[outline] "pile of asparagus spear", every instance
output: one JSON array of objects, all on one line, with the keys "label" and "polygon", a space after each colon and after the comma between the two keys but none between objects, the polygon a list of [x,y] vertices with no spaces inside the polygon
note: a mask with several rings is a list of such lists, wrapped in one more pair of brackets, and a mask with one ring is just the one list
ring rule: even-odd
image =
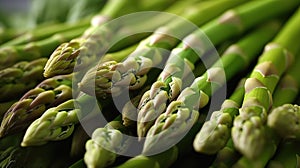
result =
[{"label": "pile of asparagus spear", "polygon": [[98,168],[107,167],[130,168],[204,167],[217,168],[295,168],[300,167],[300,105],[299,91],[300,87],[300,18],[300,0],[151,0],[96,0],[62,1],[62,7],[53,10],[54,1],[32,1],[32,11],[28,20],[30,27],[11,27],[4,18],[0,17],[0,130],[0,167],[41,167]]}]

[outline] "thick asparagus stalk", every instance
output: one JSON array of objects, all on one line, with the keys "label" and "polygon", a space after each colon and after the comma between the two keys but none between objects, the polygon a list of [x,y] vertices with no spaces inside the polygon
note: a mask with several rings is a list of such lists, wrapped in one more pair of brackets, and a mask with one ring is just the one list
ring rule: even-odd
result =
[{"label": "thick asparagus stalk", "polygon": [[24,61],[20,62],[16,64],[11,67],[1,70],[0,71],[0,90],[1,94],[0,97],[0,101],[7,101],[15,99],[19,99],[24,93],[30,89],[34,88],[36,85],[44,79],[43,74],[43,68],[47,62],[47,58],[39,58],[41,59],[34,60],[30,62]]},{"label": "thick asparagus stalk", "polygon": [[[296,105],[289,104],[294,102],[299,92],[300,81],[299,72],[299,67],[296,65],[299,65],[300,61],[297,56],[297,58],[294,64],[284,77],[277,87],[279,87],[278,91],[274,93],[274,106],[278,108],[272,110],[268,117],[267,125],[274,130],[279,135],[284,139],[293,138],[300,139],[300,127],[297,125],[300,120],[300,106]],[[284,102],[287,104],[281,103],[279,102]]]},{"label": "thick asparagus stalk", "polygon": [[12,65],[20,61],[30,61],[43,57],[48,57],[58,45],[75,37],[83,33],[83,32],[85,28],[77,28],[79,29],[72,30],[54,35],[48,38],[39,41],[33,42],[27,44],[15,46],[10,46],[4,47],[0,49],[0,69],[2,69]]},{"label": "thick asparagus stalk", "polygon": [[[229,80],[242,69],[247,67],[249,64],[261,51],[263,47],[276,33],[279,28],[271,24],[258,29],[251,33],[228,49],[220,59],[201,76],[195,79],[193,83],[182,91],[176,100],[171,102],[167,108],[165,113],[161,114],[156,120],[154,125],[150,129],[146,137],[144,148],[144,152],[149,152],[159,150],[160,145],[156,144],[164,142],[169,145],[175,143],[167,137],[172,136],[178,136],[177,140],[187,132],[193,125],[199,114],[197,110],[207,105],[212,94],[225,83],[225,78]],[[193,145],[198,148],[196,141]],[[179,130],[175,132],[171,130],[174,129]],[[177,141],[174,137],[173,140]]]},{"label": "thick asparagus stalk", "polygon": [[225,100],[222,105],[221,109],[218,111],[214,111],[211,115],[210,120],[206,121],[199,132],[196,136],[194,142],[194,149],[198,152],[209,154],[215,154],[226,145],[231,135],[230,131],[232,126],[233,119],[238,113],[238,109],[240,108],[245,91],[244,88],[245,79],[242,79],[236,89],[229,99]]},{"label": "thick asparagus stalk", "polygon": [[246,158],[254,160],[260,155],[264,149],[263,147],[268,143],[266,133],[267,129],[265,127],[268,112],[272,106],[272,94],[281,76],[290,65],[299,47],[297,44],[297,38],[300,34],[298,30],[300,26],[298,22],[300,18],[300,9],[290,19],[274,40],[265,47],[264,53],[260,56],[259,60],[245,84],[245,95],[243,100],[243,104],[239,111],[240,114],[235,118],[232,130],[232,136],[234,144],[238,151],[242,153]]},{"label": "thick asparagus stalk", "polygon": [[[182,38],[197,28],[194,26],[186,26],[187,22],[185,20],[177,19],[164,26],[159,28],[150,36],[146,39],[142,41],[135,51],[125,60],[121,63],[110,62],[102,65],[97,68],[95,86],[96,94],[102,96],[100,95],[120,94],[124,88],[129,88],[129,90],[134,90],[139,88],[144,85],[147,77],[147,73],[151,67],[156,67],[163,63],[168,54],[166,51],[171,49],[180,41],[176,38]],[[199,6],[186,15],[181,15],[198,26],[205,23],[227,9],[238,5],[242,3],[242,1],[211,1],[200,3]],[[81,90],[87,93],[90,92],[90,86],[94,84],[95,74],[91,75],[87,74],[80,84]]]},{"label": "thick asparagus stalk", "polygon": [[[273,97],[273,104],[272,106],[273,110],[271,110],[271,114],[268,115],[268,121],[273,111],[281,111],[283,105],[289,103],[294,102],[299,92],[300,79],[298,75],[299,69],[300,57],[296,57],[296,61],[293,64],[293,65],[286,73],[281,79],[274,92]],[[257,159],[253,160],[249,159],[244,156],[234,165],[237,167],[265,167],[276,151],[280,141],[280,137],[271,129],[267,126],[265,126],[267,130],[267,135],[266,135],[269,139],[267,144],[265,145],[262,154],[261,152],[259,156]],[[293,107],[292,104],[290,107],[294,108]],[[282,118],[280,118],[284,120],[286,119]]]},{"label": "thick asparagus stalk", "polygon": [[[131,21],[124,26],[121,21],[116,21],[110,24],[104,24],[111,20],[132,12],[136,12],[146,10],[162,9],[166,8],[166,7],[175,0],[159,1],[153,1],[149,6],[145,5],[141,5],[148,1],[144,0],[135,0],[131,1],[123,0],[109,0],[99,14],[93,17],[91,21],[91,26],[87,29],[85,31],[82,36],[76,38],[66,43],[61,44],[51,55],[50,58],[45,67],[44,76],[49,77],[61,74],[67,74],[73,72],[75,66],[80,69],[79,67],[85,67],[94,62],[97,61],[97,57],[101,56],[102,53],[106,52],[115,38],[122,38],[127,35],[132,33],[139,32],[141,24],[135,23]],[[159,18],[162,20],[149,20],[150,24],[150,29],[153,29],[166,22],[170,18]],[[136,42],[143,38],[143,36],[135,36],[128,41],[128,39],[126,42],[131,44]],[[156,5],[159,5],[159,8],[156,8]],[[132,25],[128,25],[131,23]]]},{"label": "thick asparagus stalk", "polygon": [[56,106],[65,101],[72,98],[72,87],[71,89],[72,81],[72,75],[66,75],[62,76],[58,76],[44,80],[33,89],[29,90],[26,94],[24,94],[22,98],[11,106],[5,114],[1,123],[0,132],[0,137],[17,132],[21,131],[27,128],[30,124],[34,120],[42,115],[45,110],[51,107]]},{"label": "thick asparagus stalk", "polygon": [[86,152],[84,156],[84,160],[88,168],[102,167],[106,167],[114,163],[117,156],[120,152],[127,150],[128,142],[127,143],[126,139],[127,138],[122,135],[127,132],[128,134],[128,129],[123,125],[122,125],[121,121],[115,120],[117,121],[112,121],[109,123],[103,128],[98,128],[93,132],[92,137],[91,139],[86,142]]}]

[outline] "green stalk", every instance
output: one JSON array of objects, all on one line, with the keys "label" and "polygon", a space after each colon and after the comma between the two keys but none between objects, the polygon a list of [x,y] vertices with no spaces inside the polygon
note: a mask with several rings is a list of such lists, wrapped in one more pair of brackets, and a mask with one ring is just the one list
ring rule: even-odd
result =
[{"label": "green stalk", "polygon": [[10,134],[14,133],[19,132],[27,128],[34,120],[42,115],[46,109],[57,105],[67,100],[72,98],[72,90],[71,86],[72,82],[72,75],[66,75],[62,76],[57,76],[52,78],[46,79],[39,84],[34,88],[25,93],[22,98],[11,106],[5,114],[1,123],[0,132],[0,138]]},{"label": "green stalk", "polygon": [[267,167],[270,168],[294,168],[299,167],[299,156],[300,152],[299,150],[300,148],[299,143],[298,141],[290,140],[286,140],[280,143],[282,144],[279,145],[276,153],[272,160],[270,160]]},{"label": "green stalk", "polygon": [[[236,164],[236,166],[249,167],[265,167],[276,151],[280,141],[280,137],[274,131],[270,123],[272,123],[272,118],[274,118],[273,122],[274,121],[278,121],[280,123],[274,127],[282,127],[281,133],[282,131],[293,134],[293,130],[289,130],[290,126],[293,125],[291,120],[295,120],[297,118],[292,116],[291,119],[285,118],[286,114],[288,114],[286,109],[290,109],[291,111],[298,108],[288,104],[294,102],[299,92],[300,79],[298,74],[299,70],[300,57],[297,56],[295,61],[285,74],[280,80],[274,92],[273,97],[273,103],[271,112],[268,116],[267,126],[265,126],[267,130],[267,137],[269,138],[268,143],[264,146],[263,151],[256,160],[247,159],[244,155]],[[287,123],[285,127],[282,125],[279,124],[284,121]],[[277,114],[284,114],[282,115],[275,115]]]},{"label": "green stalk", "polygon": [[238,110],[241,106],[243,97],[245,92],[244,87],[245,79],[242,79],[234,92],[230,97],[230,98],[224,101],[219,111],[214,111],[211,115],[210,119],[204,123],[204,124],[196,136],[194,140],[194,145],[193,143],[194,149],[198,152],[208,154],[215,154],[223,148],[224,148],[230,138],[231,133],[230,132],[232,124],[234,117],[238,114]]},{"label": "green stalk", "polygon": [[260,57],[258,62],[251,73],[250,77],[246,80],[245,87],[245,95],[243,99],[243,104],[239,111],[239,115],[235,118],[233,127],[232,128],[232,137],[234,144],[238,151],[242,153],[247,158],[251,160],[256,160],[264,150],[264,146],[268,143],[267,134],[267,130],[265,126],[268,112],[272,106],[272,95],[274,90],[277,85],[279,80],[282,75],[291,64],[294,57],[299,48],[297,36],[300,36],[298,20],[300,19],[300,10],[298,10],[289,20],[285,25],[280,32],[272,42],[266,45],[264,53]]},{"label": "green stalk", "polygon": [[[191,85],[183,90],[179,95],[177,99],[171,102],[166,109],[165,113],[161,114],[156,120],[154,125],[150,129],[146,137],[144,148],[144,152],[148,153],[149,152],[154,151],[160,148],[160,146],[156,144],[164,142],[169,145],[173,143],[169,136],[173,137],[175,136],[179,138],[191,128],[199,115],[198,109],[200,109],[207,105],[212,94],[223,85],[226,81],[231,79],[243,69],[250,65],[248,64],[254,60],[256,56],[260,53],[264,46],[276,33],[280,29],[278,24],[271,23],[257,29],[247,35],[235,44],[230,47],[218,61],[201,76],[195,79]],[[198,141],[194,143],[197,151]],[[179,130],[174,133],[173,129]]]},{"label": "green stalk", "polygon": [[124,126],[120,120],[110,121],[104,128],[98,128],[93,132],[92,137],[91,139],[86,142],[86,152],[84,156],[84,161],[88,168],[96,168],[106,167],[114,163],[118,154],[119,153],[127,150],[128,144],[125,137],[123,137],[123,134],[127,132],[128,134],[128,129]]},{"label": "green stalk", "polygon": [[[142,24],[139,22],[129,21],[124,25],[121,20],[118,23],[114,22],[110,24],[106,24],[110,21],[126,14],[147,10],[154,10],[157,5],[161,6],[156,9],[164,9],[173,2],[173,0],[161,1],[156,1],[150,5],[141,6],[141,3],[148,1],[146,0],[109,0],[99,14],[93,17],[91,21],[91,26],[84,31],[84,34],[58,46],[55,51],[51,54],[50,58],[45,67],[44,77],[49,77],[61,74],[67,74],[73,72],[73,71],[77,61],[78,63],[77,67],[85,67],[96,61],[98,57],[108,50],[110,44],[116,39],[121,39],[128,34],[140,32]],[[128,44],[134,44],[149,35],[146,33],[142,36],[140,35],[134,36],[122,44],[125,44],[125,48]],[[151,23],[149,29],[153,29],[165,23],[167,18],[159,18],[162,20],[149,20],[147,24]],[[116,49],[124,49],[123,45]]]},{"label": "green stalk", "polygon": [[[182,38],[196,29],[196,27],[190,26],[186,26],[187,20],[199,26],[207,22],[211,19],[216,17],[224,11],[242,3],[244,1],[225,1],[210,1],[199,3],[198,8],[194,8],[187,13],[183,13],[182,15],[186,20],[176,18],[169,23],[159,28],[149,37],[141,42],[135,51],[125,60],[121,63],[110,62],[107,64],[102,64],[97,68],[95,86],[96,94],[102,97],[103,96],[114,94],[120,94],[123,88],[129,87],[129,90],[135,90],[143,86],[147,78],[147,74],[151,67],[157,67],[163,63],[168,54],[166,51],[175,47],[179,41],[177,38]],[[86,74],[80,84],[80,89],[89,94],[90,90],[88,86],[93,85],[95,74]],[[116,78],[112,78],[114,75]]]},{"label": "green stalk", "polygon": [[47,58],[39,58],[41,59],[37,59],[30,62],[24,61],[19,62],[16,64],[8,68],[1,70],[0,71],[0,91],[1,93],[0,98],[0,102],[5,101],[7,101],[15,99],[19,99],[24,93],[30,89],[34,88],[36,85],[44,79],[43,75],[43,68],[47,62]]},{"label": "green stalk", "polygon": [[71,30],[69,31],[56,34],[48,38],[38,41],[32,42],[27,44],[15,46],[7,46],[0,49],[0,69],[2,69],[12,65],[20,61],[30,61],[43,57],[49,57],[49,56],[57,46],[64,42],[69,40],[83,33],[84,29],[85,28],[77,28],[79,29]]},{"label": "green stalk", "polygon": [[148,168],[163,168],[170,167],[174,162],[177,158],[178,154],[178,149],[175,147],[173,147],[163,152],[156,155],[148,156],[139,155],[132,158],[128,160],[124,163],[120,165],[116,166],[116,168],[135,168],[139,167]]},{"label": "green stalk", "polygon": [[31,42],[35,41],[39,41],[49,37],[55,34],[59,33],[63,33],[68,31],[75,30],[80,28],[84,28],[86,29],[89,25],[90,24],[89,19],[83,19],[73,24],[67,23],[61,23],[55,24],[48,26],[42,27],[38,27],[31,30],[27,31],[21,35],[1,45],[1,47],[5,47],[15,45],[22,45]]}]

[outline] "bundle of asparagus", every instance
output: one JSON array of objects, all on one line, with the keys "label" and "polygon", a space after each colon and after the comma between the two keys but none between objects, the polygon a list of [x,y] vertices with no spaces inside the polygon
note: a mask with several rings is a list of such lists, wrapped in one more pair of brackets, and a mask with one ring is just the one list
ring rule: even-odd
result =
[{"label": "bundle of asparagus", "polygon": [[[18,28],[9,26],[8,19],[0,18],[0,63],[0,167],[62,167],[79,168],[122,167],[126,168],[147,167],[151,168],[184,167],[271,167],[299,167],[300,119],[300,106],[296,100],[300,89],[299,65],[300,7],[300,0],[271,0],[257,1],[235,0],[191,0],[187,1],[173,0],[115,0],[61,1],[61,12],[52,8],[56,1],[44,1],[33,1],[28,25]],[[32,161],[27,163],[29,157]]]}]

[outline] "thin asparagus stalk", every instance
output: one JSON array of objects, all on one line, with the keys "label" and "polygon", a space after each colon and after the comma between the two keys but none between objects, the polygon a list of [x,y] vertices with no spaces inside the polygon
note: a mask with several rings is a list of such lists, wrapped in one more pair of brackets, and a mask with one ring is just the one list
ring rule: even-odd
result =
[{"label": "thin asparagus stalk", "polygon": [[[176,38],[182,38],[196,29],[196,27],[190,26],[186,26],[186,20],[176,19],[164,26],[159,28],[150,36],[146,39],[142,41],[135,51],[125,60],[121,63],[110,62],[107,64],[100,65],[97,69],[95,86],[96,94],[100,96],[107,97],[106,95],[115,94],[120,94],[123,88],[129,88],[129,90],[134,90],[143,86],[147,77],[147,73],[151,67],[156,67],[163,63],[168,54],[166,51],[172,49],[180,41]],[[207,1],[199,4],[199,6],[186,15],[182,15],[184,18],[198,26],[202,25],[211,19],[216,17],[225,10],[241,4],[244,1]],[[80,83],[80,89],[90,95],[90,86],[94,84],[95,75],[87,73]],[[170,37],[171,34],[174,37]]]},{"label": "thin asparagus stalk", "polygon": [[22,98],[11,106],[5,114],[1,123],[0,132],[0,137],[3,137],[9,134],[22,131],[28,127],[32,121],[41,116],[43,112],[47,109],[51,107],[56,106],[65,101],[72,98],[72,87],[71,89],[72,81],[72,75],[65,75],[63,76],[58,76],[44,80],[33,89],[29,90],[28,92],[24,94]]},{"label": "thin asparagus stalk", "polygon": [[291,64],[294,57],[299,48],[296,37],[300,35],[298,22],[300,18],[300,9],[289,20],[285,25],[280,32],[272,42],[266,45],[264,53],[260,56],[259,60],[245,84],[245,95],[243,99],[243,104],[239,111],[239,115],[235,118],[233,127],[232,128],[232,137],[234,144],[238,151],[242,153],[247,159],[254,160],[263,152],[264,148],[263,148],[268,142],[266,134],[267,130],[265,126],[268,112],[272,106],[272,94],[281,76]]},{"label": "thin asparagus stalk", "polygon": [[[279,24],[276,29],[275,23],[260,27],[235,44],[230,47],[218,61],[201,76],[195,79],[193,83],[182,91],[176,100],[172,101],[167,108],[165,113],[161,114],[156,120],[154,125],[150,129],[146,137],[144,148],[145,153],[150,153],[156,150],[160,150],[160,145],[156,144],[159,143],[166,145],[170,145],[174,142],[168,138],[178,136],[177,140],[187,132],[191,128],[198,117],[199,113],[197,110],[202,108],[207,105],[212,94],[225,83],[225,75],[227,80],[229,80],[242,69],[247,67],[252,60],[260,53],[264,46],[276,33],[279,29]],[[196,141],[193,145],[198,148]],[[173,129],[179,130],[174,133]],[[174,137],[173,140],[177,141]]]},{"label": "thin asparagus stalk", "polygon": [[[161,7],[155,9],[167,8],[165,7],[175,0],[159,1],[154,1],[153,3],[149,3],[149,6],[145,5],[140,5],[144,2],[149,2],[145,0],[139,1],[141,0],[126,1],[128,0],[109,0],[99,14],[93,17],[91,21],[91,26],[85,30],[85,32],[79,37],[77,37],[68,42],[64,43],[57,47],[55,51],[51,54],[50,58],[45,67],[44,76],[49,77],[61,74],[67,74],[73,72],[77,61],[78,63],[76,67],[85,67],[97,60],[97,57],[107,50],[108,50],[110,42],[112,42],[114,38],[118,37],[122,38],[128,34],[139,32],[137,28],[141,25],[136,23],[133,25],[125,26],[120,22],[112,24],[104,24],[111,20],[132,12],[136,12],[146,10],[154,10],[157,4]],[[153,29],[166,22],[162,17],[161,20],[149,20],[151,24],[146,25]],[[142,36],[135,36],[128,41],[128,39],[126,42],[131,44],[136,42],[145,37]],[[164,18],[168,20],[170,18]],[[118,49],[122,48],[122,46]]]},{"label": "thin asparagus stalk", "polygon": [[87,132],[82,125],[78,125],[75,129],[73,134],[72,137],[72,141],[71,145],[70,156],[73,160],[76,159],[76,160],[82,158],[83,158],[85,151],[85,145],[88,139],[89,141],[90,137]]},{"label": "thin asparagus stalk", "polygon": [[65,32],[56,34],[48,38],[39,41],[33,42],[27,44],[16,46],[7,46],[0,49],[0,69],[2,69],[12,65],[20,61],[30,61],[43,57],[49,57],[49,56],[57,46],[64,42],[69,40],[83,33],[84,29],[85,28],[77,28],[79,29],[72,30]]},{"label": "thin asparagus stalk", "polygon": [[198,152],[209,154],[216,154],[220,150],[225,147],[231,135],[230,131],[232,126],[233,118],[238,114],[238,110],[241,106],[243,97],[245,92],[244,87],[245,79],[242,79],[234,92],[230,97],[230,98],[224,101],[220,110],[218,111],[214,111],[211,115],[210,120],[206,121],[195,138],[194,143],[194,149]]},{"label": "thin asparagus stalk", "polygon": [[89,25],[90,24],[89,19],[83,19],[73,24],[67,23],[62,23],[46,26],[48,27],[38,27],[31,30],[27,31],[21,35],[1,45],[1,47],[25,44],[30,42],[37,41],[47,38],[53,35],[58,33],[62,33],[68,31],[80,28],[87,28]]},{"label": "thin asparagus stalk", "polygon": [[24,61],[22,61],[16,64],[11,67],[1,70],[0,71],[0,90],[1,94],[0,97],[0,101],[7,101],[15,99],[19,99],[24,93],[30,89],[34,88],[36,85],[44,79],[43,74],[43,68],[47,62],[47,58],[39,58],[41,59],[37,59],[30,62]]}]

